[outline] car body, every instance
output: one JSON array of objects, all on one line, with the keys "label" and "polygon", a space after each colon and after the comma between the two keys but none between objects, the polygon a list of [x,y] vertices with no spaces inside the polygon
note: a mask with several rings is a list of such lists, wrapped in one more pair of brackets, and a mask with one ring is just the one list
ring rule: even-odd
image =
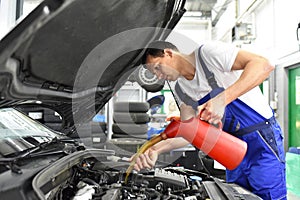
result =
[{"label": "car body", "polygon": [[[2,39],[0,43],[0,90],[1,94],[0,105],[1,109],[0,146],[0,199],[130,199],[184,199],[246,199],[260,199],[251,193],[234,184],[228,184],[221,180],[200,172],[179,167],[158,168],[130,174],[129,183],[124,183],[125,170],[129,166],[129,162],[122,159],[123,153],[115,147],[109,149],[89,148],[82,144],[74,135],[80,138],[84,125],[93,118],[139,66],[144,47],[151,41],[166,38],[184,13],[184,0],[111,0],[107,1],[93,0],[45,0]],[[57,112],[61,116],[63,129],[59,132],[50,129],[43,124],[18,111],[27,106],[51,109]]]}]

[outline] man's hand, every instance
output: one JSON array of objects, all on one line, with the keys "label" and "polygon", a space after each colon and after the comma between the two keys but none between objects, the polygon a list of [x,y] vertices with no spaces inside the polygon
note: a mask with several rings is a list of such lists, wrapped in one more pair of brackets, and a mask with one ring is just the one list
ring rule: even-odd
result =
[{"label": "man's hand", "polygon": [[205,103],[199,106],[198,107],[198,117],[203,120],[208,122],[211,124],[218,124],[222,123],[222,117],[223,117],[226,105],[225,102],[224,94],[223,92],[211,99]]},{"label": "man's hand", "polygon": [[[137,156],[136,162],[134,166],[134,169],[138,171],[145,168],[149,169],[153,168],[158,158],[158,152],[150,148],[149,149],[144,152],[146,153],[141,154],[138,158]],[[132,160],[135,155],[133,155],[130,159],[131,162]]]}]

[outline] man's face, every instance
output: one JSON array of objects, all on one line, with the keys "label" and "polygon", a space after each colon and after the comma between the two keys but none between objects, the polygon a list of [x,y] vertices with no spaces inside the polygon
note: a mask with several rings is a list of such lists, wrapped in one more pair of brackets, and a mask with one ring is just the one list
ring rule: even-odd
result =
[{"label": "man's face", "polygon": [[171,81],[175,81],[180,75],[178,71],[176,70],[175,66],[174,57],[169,55],[169,54],[166,53],[162,56],[164,57],[154,57],[150,55],[147,56],[146,62],[146,66],[149,71],[155,75],[160,79],[163,79]]}]

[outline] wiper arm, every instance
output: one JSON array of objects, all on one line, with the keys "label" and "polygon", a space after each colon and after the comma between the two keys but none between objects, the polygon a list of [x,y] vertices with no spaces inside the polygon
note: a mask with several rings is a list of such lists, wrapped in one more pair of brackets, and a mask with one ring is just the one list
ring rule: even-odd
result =
[{"label": "wiper arm", "polygon": [[0,161],[0,165],[8,165],[10,169],[13,173],[22,174],[22,170],[21,169],[17,164],[18,160],[22,159],[23,158],[27,157],[29,158],[31,154],[32,153],[36,151],[41,149],[41,146],[36,146],[38,147],[35,147],[27,151],[26,152],[26,153],[16,157],[8,158],[1,158]]},{"label": "wiper arm", "polygon": [[[47,142],[42,143],[39,145],[35,147],[30,149],[23,154],[17,157],[16,158],[16,159],[29,158],[34,156],[43,155],[47,155],[61,153],[65,152],[63,153],[69,154],[75,151],[76,150],[82,150],[85,148],[82,146],[80,146],[78,141],[72,139],[66,138],[58,138],[56,137],[51,140]],[[52,148],[46,152],[33,154],[38,151],[43,150],[49,146],[53,144],[61,144],[59,143],[67,144],[65,143],[74,144],[75,147],[79,147],[76,149],[72,146],[73,147],[64,147],[63,150],[55,151],[54,152]]]},{"label": "wiper arm", "polygon": [[25,157],[31,154],[31,153],[41,149],[41,147],[40,146],[36,146],[36,147],[26,150],[26,152],[18,156],[10,158],[1,158],[0,160],[0,164],[8,164],[13,162],[17,162],[18,159]]},{"label": "wiper arm", "polygon": [[[82,146],[80,146],[78,141],[71,139],[64,139],[66,138],[59,139],[56,137],[51,140],[43,143],[39,145],[30,149],[29,149],[15,157],[9,158],[0,158],[0,165],[9,165],[11,170],[16,173],[22,173],[20,169],[17,165],[17,162],[22,159],[48,155],[58,154],[62,153],[69,154],[75,151],[76,150],[82,150],[85,148]],[[69,143],[74,144],[77,149],[73,147],[64,147],[62,150],[54,151],[51,149],[46,152],[42,152],[36,153],[34,152],[40,151],[44,149],[53,144],[58,144],[61,143],[65,143],[63,144]]]}]

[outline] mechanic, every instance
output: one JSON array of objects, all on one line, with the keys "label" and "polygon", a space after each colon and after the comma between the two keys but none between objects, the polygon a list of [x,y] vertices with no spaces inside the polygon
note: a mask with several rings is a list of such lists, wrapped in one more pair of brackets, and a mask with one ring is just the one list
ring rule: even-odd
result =
[{"label": "mechanic", "polygon": [[[143,58],[143,65],[160,79],[165,79],[169,81],[175,81],[175,91],[180,108],[180,117],[182,121],[196,116],[212,124],[223,124],[223,130],[247,142],[248,147],[246,155],[240,165],[234,170],[226,170],[226,181],[230,183],[235,183],[251,191],[264,199],[286,199],[285,158],[283,143],[283,134],[280,127],[275,118],[272,110],[265,99],[258,86],[265,80],[274,69],[267,59],[261,56],[241,49],[231,44],[216,41],[212,41],[202,45],[190,54],[184,54],[178,51],[177,47],[171,43],[162,41],[155,41],[148,45]],[[177,137],[171,139],[163,140],[150,148],[136,160],[134,168],[138,171],[144,168],[151,168],[155,165],[159,154],[170,151],[177,148],[183,147],[189,143],[181,137]]]}]

